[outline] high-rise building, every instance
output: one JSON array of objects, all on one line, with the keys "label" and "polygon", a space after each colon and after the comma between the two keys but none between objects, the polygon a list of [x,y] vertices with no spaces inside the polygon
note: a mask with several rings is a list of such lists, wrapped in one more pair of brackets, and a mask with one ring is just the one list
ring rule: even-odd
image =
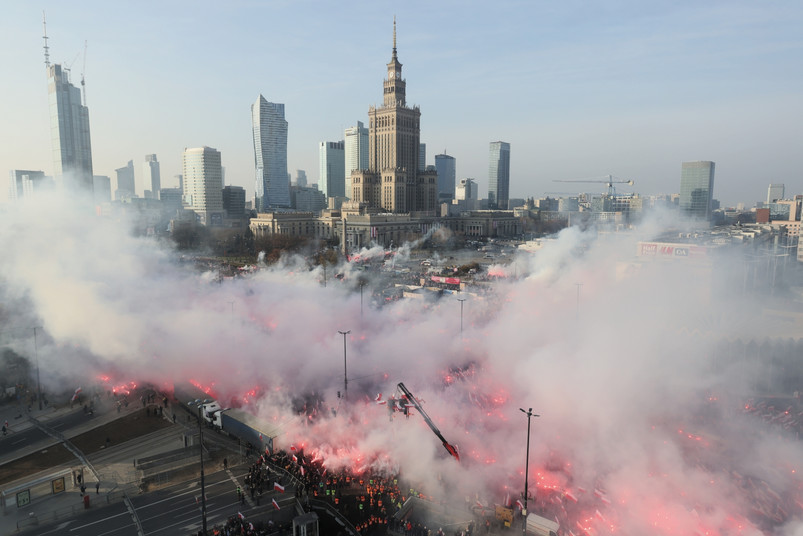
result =
[{"label": "high-rise building", "polygon": [[115,192],[115,200],[118,201],[135,197],[135,179],[133,161],[130,160],[126,166],[116,169],[117,188]]},{"label": "high-rise building", "polygon": [[691,217],[709,220],[713,195],[715,168],[715,163],[710,161],[682,162],[679,205],[681,210]]},{"label": "high-rise building", "polygon": [[290,207],[289,184],[289,177],[287,169],[287,144],[288,124],[285,118],[284,104],[270,103],[261,95],[251,107],[256,176],[255,193],[255,205],[257,212],[264,212],[276,208]]},{"label": "high-rise building", "polygon": [[239,186],[233,186],[229,185],[222,188],[222,202],[223,208],[229,218],[243,218],[245,214],[245,198],[246,194],[244,188]]},{"label": "high-rise building", "polygon": [[111,180],[109,176],[99,175],[94,175],[93,179],[94,201],[96,205],[103,203],[107,203],[111,202]]},{"label": "high-rise building", "polygon": [[215,226],[222,225],[224,212],[222,198],[223,182],[221,160],[221,153],[215,149],[206,146],[199,148],[186,148],[183,153],[183,176],[185,201],[189,204],[189,208],[195,211],[198,216],[198,221],[203,224]]},{"label": "high-rise building", "polygon": [[337,142],[319,142],[319,166],[320,171],[319,186],[321,191],[326,198],[331,197],[345,197],[345,158],[344,141]]},{"label": "high-rise building", "polygon": [[20,201],[32,195],[37,191],[41,190],[48,181],[43,171],[27,170],[10,170],[9,201]]},{"label": "high-rise building", "polygon": [[766,203],[769,204],[774,202],[780,200],[784,199],[785,191],[785,184],[770,184],[768,188]]},{"label": "high-rise building", "polygon": [[307,180],[307,176],[305,170],[296,170],[296,179],[295,184],[300,187],[306,187],[308,182]]},{"label": "high-rise building", "polygon": [[160,172],[160,165],[155,154],[145,155],[145,161],[143,165],[143,183],[146,189],[149,188],[151,193],[151,197],[155,199],[159,199],[161,189]]},{"label": "high-rise building", "polygon": [[358,121],[356,126],[347,128],[344,133],[345,169],[345,196],[350,198],[352,195],[352,188],[351,175],[353,171],[358,170],[368,169],[369,163],[369,130],[365,128],[363,123]]},{"label": "high-rise building", "polygon": [[456,200],[478,200],[479,195],[478,192],[478,184],[471,178],[466,178],[461,180],[455,189],[455,196]]},{"label": "high-rise building", "polygon": [[182,192],[180,188],[161,188],[159,196],[165,213],[173,215],[182,208]]},{"label": "high-rise building", "polygon": [[456,183],[456,161],[454,157],[446,154],[440,154],[435,156],[435,163],[438,179],[438,196],[439,202],[447,202],[454,198]]},{"label": "high-rise building", "polygon": [[369,206],[389,212],[400,213],[428,212],[434,215],[437,207],[437,177],[434,171],[419,172],[420,132],[420,108],[406,105],[406,82],[402,76],[402,65],[397,58],[395,21],[394,20],[392,59],[387,65],[387,76],[383,84],[383,107],[369,107],[369,169],[352,172],[352,191],[350,197],[353,202],[365,203]]},{"label": "high-rise building", "polygon": [[490,143],[488,200],[489,208],[500,209],[508,209],[509,193],[510,169],[510,144],[506,142],[498,141]]},{"label": "high-rise building", "polygon": [[53,145],[54,165],[54,174],[68,192],[93,195],[93,174],[88,110],[81,98],[81,90],[70,83],[70,71],[59,64],[50,65],[46,54],[51,127],[51,137]]}]

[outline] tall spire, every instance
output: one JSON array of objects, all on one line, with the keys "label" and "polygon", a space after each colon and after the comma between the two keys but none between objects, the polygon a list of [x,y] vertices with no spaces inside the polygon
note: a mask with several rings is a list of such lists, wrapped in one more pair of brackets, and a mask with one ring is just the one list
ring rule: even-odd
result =
[{"label": "tall spire", "polygon": [[[48,69],[50,65],[49,50],[48,44],[47,42],[48,38],[46,32],[46,22],[45,13],[43,9],[43,28],[44,50],[45,64]],[[394,19],[394,29],[395,27],[395,17]],[[395,35],[395,28],[394,30],[394,37]],[[394,38],[394,44],[395,42],[395,36]]]},{"label": "tall spire", "polygon": [[396,21],[395,16],[394,14],[393,25],[393,44],[392,55],[395,60],[397,56],[396,45]]}]

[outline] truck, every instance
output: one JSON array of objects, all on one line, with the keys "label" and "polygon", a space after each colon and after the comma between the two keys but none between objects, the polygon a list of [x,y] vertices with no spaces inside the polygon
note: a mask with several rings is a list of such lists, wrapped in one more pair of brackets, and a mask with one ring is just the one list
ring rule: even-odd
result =
[{"label": "truck", "polygon": [[263,420],[245,411],[238,409],[226,409],[215,412],[213,421],[219,428],[231,436],[238,438],[245,443],[249,443],[259,451],[273,454],[273,439],[276,435],[275,431],[271,431]]},{"label": "truck", "polygon": [[556,521],[547,519],[532,513],[527,515],[526,522],[526,535],[543,536],[557,536],[559,525]]}]

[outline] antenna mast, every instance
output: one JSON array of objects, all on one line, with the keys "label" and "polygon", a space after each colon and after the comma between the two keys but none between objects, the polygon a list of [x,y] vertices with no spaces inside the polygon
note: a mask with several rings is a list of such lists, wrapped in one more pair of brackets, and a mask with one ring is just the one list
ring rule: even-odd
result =
[{"label": "antenna mast", "polygon": [[48,38],[46,32],[46,22],[45,13],[43,9],[43,28],[44,36],[43,34],[44,44],[44,50],[45,64],[48,69],[50,66],[50,58],[49,53]]}]

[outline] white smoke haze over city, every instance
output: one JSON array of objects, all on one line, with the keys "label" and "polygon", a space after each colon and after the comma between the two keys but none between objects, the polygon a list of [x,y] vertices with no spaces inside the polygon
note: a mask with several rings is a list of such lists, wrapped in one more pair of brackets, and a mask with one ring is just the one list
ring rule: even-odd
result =
[{"label": "white smoke haze over city", "polygon": [[[275,448],[303,447],[309,456],[322,456],[327,467],[397,472],[431,497],[458,505],[502,503],[507,491],[516,499],[523,490],[527,419],[518,408],[533,409],[529,466],[530,508],[565,509],[593,534],[801,534],[803,450],[799,442],[740,410],[750,394],[751,380],[763,370],[713,359],[713,346],[722,338],[763,341],[766,327],[756,315],[760,308],[741,291],[740,261],[721,260],[717,266],[733,268],[733,274],[706,271],[694,265],[636,262],[636,243],[675,223],[663,217],[632,233],[603,235],[570,227],[533,255],[518,253],[511,266],[496,267],[520,277],[498,280],[487,294],[464,294],[462,337],[460,304],[453,296],[435,300],[402,300],[377,307],[371,296],[374,283],[368,279],[361,308],[357,271],[349,264],[327,267],[326,286],[322,269],[294,256],[245,277],[218,281],[215,268],[203,273],[167,245],[130,234],[126,223],[73,212],[53,198],[43,210],[14,210],[0,215],[0,294],[3,322],[16,330],[2,342],[33,359],[30,327],[40,326],[37,352],[43,388],[55,402],[68,400],[75,388],[91,389],[102,375],[163,388],[191,380],[212,388],[224,406],[243,402],[276,430]],[[453,459],[414,409],[409,419],[373,401],[398,396],[397,384],[402,381],[422,403],[446,439],[459,448],[461,461]],[[755,486],[777,496],[785,511],[776,526],[760,526],[756,519]],[[322,399],[313,419],[298,413],[299,399]],[[348,401],[337,398],[344,390],[343,331],[347,331]],[[381,258],[385,251],[376,247],[359,255]],[[409,245],[399,245],[403,255],[409,255]]]}]

